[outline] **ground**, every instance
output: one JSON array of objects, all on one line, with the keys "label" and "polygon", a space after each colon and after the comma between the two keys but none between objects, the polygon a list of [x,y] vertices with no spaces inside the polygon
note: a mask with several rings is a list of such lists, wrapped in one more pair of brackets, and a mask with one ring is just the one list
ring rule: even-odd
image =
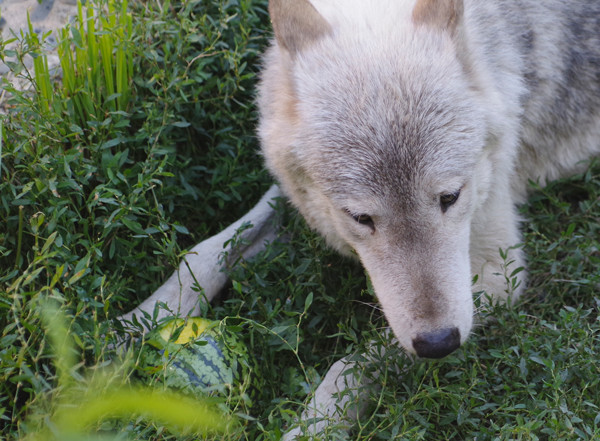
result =
[{"label": "ground", "polygon": [[[28,27],[27,18],[29,14],[34,31],[40,34],[44,34],[52,30],[52,33],[48,39],[48,57],[49,69],[54,70],[60,63],[53,46],[56,42],[56,32],[77,14],[76,0],[44,0],[40,3],[36,0],[0,0],[0,24],[3,41],[12,38],[14,34],[18,35],[22,31],[27,31]],[[6,63],[0,63],[0,75],[5,76],[11,75]],[[26,82],[20,81],[21,87],[25,87]],[[2,105],[2,94],[0,94],[0,109]]]}]

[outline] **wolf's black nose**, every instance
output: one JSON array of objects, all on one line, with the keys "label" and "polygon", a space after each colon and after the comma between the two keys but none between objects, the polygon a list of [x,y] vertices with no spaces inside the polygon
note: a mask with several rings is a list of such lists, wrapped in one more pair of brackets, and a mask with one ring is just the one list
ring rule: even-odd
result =
[{"label": "wolf's black nose", "polygon": [[447,328],[430,332],[418,334],[416,338],[413,339],[413,347],[419,357],[426,358],[442,358],[454,351],[460,346],[460,332],[458,328],[455,327],[451,328]]}]

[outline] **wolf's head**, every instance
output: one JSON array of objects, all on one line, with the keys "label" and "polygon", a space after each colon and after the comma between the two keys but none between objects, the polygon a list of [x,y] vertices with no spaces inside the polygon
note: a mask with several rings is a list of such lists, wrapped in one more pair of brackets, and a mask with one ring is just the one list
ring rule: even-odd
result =
[{"label": "wolf's head", "polygon": [[476,208],[486,196],[490,163],[486,158],[486,126],[463,63],[456,54],[462,16],[462,0],[375,1],[353,0],[270,0],[270,11],[276,38],[267,54],[259,92],[260,132],[266,162],[284,190],[310,224],[325,236],[330,244],[347,253],[356,253],[366,268],[389,323],[403,348],[424,357],[442,357],[455,349],[467,338],[472,326],[473,310],[469,245],[472,218]]}]

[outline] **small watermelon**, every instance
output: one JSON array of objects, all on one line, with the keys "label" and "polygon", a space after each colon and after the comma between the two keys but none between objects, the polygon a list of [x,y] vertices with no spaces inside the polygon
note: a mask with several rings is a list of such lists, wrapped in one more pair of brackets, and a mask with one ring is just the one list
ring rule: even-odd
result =
[{"label": "small watermelon", "polygon": [[233,332],[215,322],[199,317],[184,319],[174,319],[158,327],[150,333],[142,350],[141,365],[145,373],[151,375],[156,381],[193,395],[209,394],[215,391],[231,390],[235,383],[239,382],[245,370],[240,362],[247,354]]}]

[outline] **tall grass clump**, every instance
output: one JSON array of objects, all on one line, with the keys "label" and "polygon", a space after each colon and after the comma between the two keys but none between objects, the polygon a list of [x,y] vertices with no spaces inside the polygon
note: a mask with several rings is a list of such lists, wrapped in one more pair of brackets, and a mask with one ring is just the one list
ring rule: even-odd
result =
[{"label": "tall grass clump", "polygon": [[67,115],[71,124],[68,129],[73,132],[86,134],[90,142],[98,141],[115,127],[115,123],[125,116],[130,105],[133,69],[132,15],[127,12],[127,0],[123,0],[118,7],[114,0],[106,0],[101,2],[88,2],[85,8],[78,1],[77,12],[77,20],[72,24],[68,24],[59,31],[57,52],[60,60],[61,82],[53,82],[52,73],[49,69],[47,57],[43,52],[43,36],[35,33],[32,23],[28,20],[28,33],[24,35],[24,40],[33,58],[33,79],[39,108],[43,115],[48,116],[51,107],[54,114]]},{"label": "tall grass clump", "polygon": [[78,3],[77,25],[68,26],[61,30],[60,42],[58,50],[62,71],[62,83],[67,100],[63,100],[73,118],[80,127],[86,127],[88,121],[104,121],[112,112],[127,112],[130,103],[133,74],[132,17],[127,11],[127,0],[122,0],[118,15],[115,10],[116,6],[114,1],[108,1],[103,9],[94,11],[93,2],[87,2],[85,17],[81,2]]}]

